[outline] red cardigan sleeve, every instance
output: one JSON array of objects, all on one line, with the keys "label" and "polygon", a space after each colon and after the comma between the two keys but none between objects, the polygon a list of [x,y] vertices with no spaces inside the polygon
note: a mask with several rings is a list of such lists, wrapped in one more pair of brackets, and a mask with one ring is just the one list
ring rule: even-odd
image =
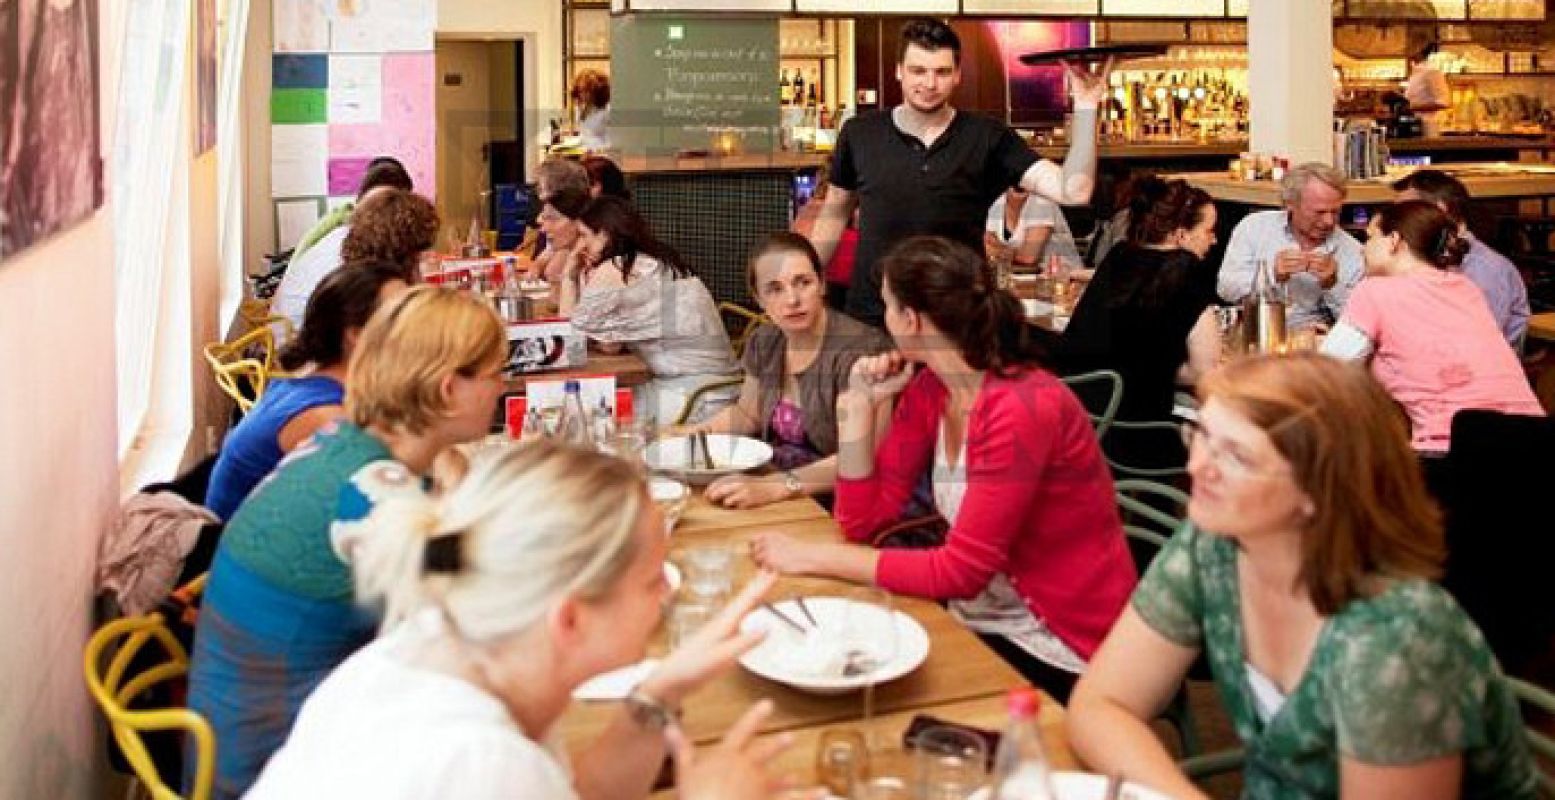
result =
[{"label": "red cardigan sleeve", "polygon": [[864,478],[850,479],[839,476],[836,483],[835,515],[847,540],[865,543],[878,531],[898,521],[915,487],[931,462],[946,389],[929,370],[921,369],[903,392],[884,440],[877,444],[872,474]]},{"label": "red cardigan sleeve", "polygon": [[941,547],[922,550],[885,550],[880,554],[876,580],[880,586],[896,593],[940,599],[972,598],[979,594],[996,574],[1006,572],[1016,540],[1031,533],[1037,482],[1043,480],[1060,424],[1059,406],[1049,391],[1018,380],[1012,383],[1001,381],[994,392],[986,387],[971,415],[966,449],[967,485],[958,516]]}]

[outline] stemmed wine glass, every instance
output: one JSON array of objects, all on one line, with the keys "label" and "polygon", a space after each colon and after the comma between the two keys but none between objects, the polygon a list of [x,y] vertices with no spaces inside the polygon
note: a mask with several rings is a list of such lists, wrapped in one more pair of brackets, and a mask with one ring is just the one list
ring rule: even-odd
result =
[{"label": "stemmed wine glass", "polygon": [[844,645],[844,677],[862,677],[864,683],[862,728],[865,732],[867,746],[871,750],[875,750],[875,737],[872,725],[874,710],[874,690],[881,670],[897,657],[898,638],[896,612],[891,594],[876,587],[861,587],[853,591],[846,600],[842,637]]}]

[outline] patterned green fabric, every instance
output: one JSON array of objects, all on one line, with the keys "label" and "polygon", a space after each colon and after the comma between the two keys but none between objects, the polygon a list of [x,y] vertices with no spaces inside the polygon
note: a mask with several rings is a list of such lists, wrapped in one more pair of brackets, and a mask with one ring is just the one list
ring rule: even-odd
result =
[{"label": "patterned green fabric", "polygon": [[330,530],[340,516],[342,505],[360,495],[352,479],[366,465],[393,458],[380,440],[351,423],[341,422],[320,432],[290,453],[234,513],[219,544],[230,556],[280,589],[313,599],[349,602],[354,595],[349,567],[336,553]]},{"label": "patterned green fabric", "polygon": [[1338,798],[1340,753],[1369,764],[1404,765],[1462,752],[1464,759],[1464,798],[1534,798],[1535,777],[1516,702],[1479,630],[1442,588],[1423,580],[1398,581],[1376,597],[1354,601],[1326,621],[1302,679],[1267,725],[1259,720],[1248,680],[1236,564],[1239,551],[1230,540],[1201,532],[1190,525],[1181,529],[1158,555],[1133,595],[1133,609],[1157,632],[1179,645],[1205,650],[1225,706],[1247,750],[1244,797]]}]

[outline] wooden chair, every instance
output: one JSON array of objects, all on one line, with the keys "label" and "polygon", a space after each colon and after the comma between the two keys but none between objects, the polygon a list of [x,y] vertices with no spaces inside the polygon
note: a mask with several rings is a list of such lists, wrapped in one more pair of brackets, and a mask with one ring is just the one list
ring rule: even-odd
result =
[{"label": "wooden chair", "polygon": [[264,324],[253,329],[231,342],[207,344],[203,350],[205,358],[211,367],[218,386],[235,401],[242,412],[246,414],[262,396],[269,378],[279,374],[273,330]]},{"label": "wooden chair", "polygon": [[[143,735],[149,732],[177,730],[192,738],[196,760],[189,800],[204,800],[211,795],[215,760],[215,736],[207,720],[187,708],[135,709],[130,704],[147,689],[188,674],[189,658],[184,647],[171,632],[160,612],[110,621],[97,630],[88,641],[83,655],[83,670],[89,693],[107,718],[111,732],[136,777],[156,800],[175,800],[182,797],[167,784],[157,768]],[[131,676],[131,664],[152,640],[161,647],[167,659]]]}]

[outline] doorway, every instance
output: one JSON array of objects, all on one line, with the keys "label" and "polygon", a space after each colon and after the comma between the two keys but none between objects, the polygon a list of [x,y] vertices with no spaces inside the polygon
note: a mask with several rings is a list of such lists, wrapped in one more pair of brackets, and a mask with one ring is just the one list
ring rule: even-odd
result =
[{"label": "doorway", "polygon": [[438,247],[445,252],[455,251],[466,240],[472,227],[482,230],[499,228],[490,194],[496,186],[522,186],[526,180],[522,142],[527,139],[521,110],[525,107],[524,40],[489,37],[456,39],[439,37],[435,44],[436,76],[437,204],[443,223]]}]

